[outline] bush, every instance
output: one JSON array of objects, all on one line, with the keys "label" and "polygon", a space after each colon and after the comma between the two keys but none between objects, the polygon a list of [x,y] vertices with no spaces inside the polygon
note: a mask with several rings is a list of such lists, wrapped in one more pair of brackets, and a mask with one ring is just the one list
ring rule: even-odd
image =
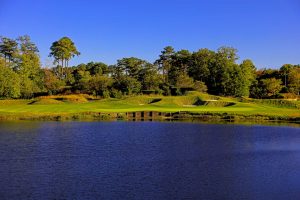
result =
[{"label": "bush", "polygon": [[111,91],[111,97],[121,99],[123,95],[122,96],[122,92],[118,90],[113,88]]},{"label": "bush", "polygon": [[200,81],[195,81],[194,85],[194,89],[199,92],[207,92],[207,87],[204,82]]},{"label": "bush", "polygon": [[285,93],[283,94],[282,94],[285,100],[286,99],[297,99],[297,95],[293,93]]},{"label": "bush", "polygon": [[176,88],[176,94],[177,96],[181,96],[182,94],[182,93],[180,88]]},{"label": "bush", "polygon": [[163,90],[162,94],[166,96],[170,96],[171,95],[171,91],[169,86],[167,85],[163,85],[162,88],[162,92]]},{"label": "bush", "polygon": [[104,90],[103,93],[103,97],[106,98],[110,98],[110,92],[108,90]]}]

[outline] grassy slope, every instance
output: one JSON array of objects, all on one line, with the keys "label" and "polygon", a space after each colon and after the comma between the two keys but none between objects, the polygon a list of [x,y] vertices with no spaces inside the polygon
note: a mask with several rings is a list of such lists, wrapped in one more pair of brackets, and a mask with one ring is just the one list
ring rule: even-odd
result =
[{"label": "grassy slope", "polygon": [[117,112],[144,111],[159,111],[166,112],[189,111],[199,113],[222,113],[235,114],[247,116],[252,115],[278,116],[283,117],[300,117],[300,101],[288,102],[287,104],[281,103],[277,105],[270,104],[269,102],[248,100],[250,101],[243,101],[233,98],[220,97],[197,93],[192,93],[187,96],[174,97],[152,96],[143,96],[129,97],[125,99],[110,99],[87,101],[82,97],[73,101],[74,95],[70,99],[64,98],[58,100],[54,97],[48,98],[41,98],[33,100],[0,100],[0,116],[15,115],[47,115],[72,114],[86,112]]}]

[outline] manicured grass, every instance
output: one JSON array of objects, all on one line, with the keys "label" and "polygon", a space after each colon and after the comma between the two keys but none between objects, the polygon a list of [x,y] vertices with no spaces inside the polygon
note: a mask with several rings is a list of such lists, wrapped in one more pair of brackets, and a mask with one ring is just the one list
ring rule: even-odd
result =
[{"label": "manicured grass", "polygon": [[300,105],[299,101],[293,101],[282,100],[275,102],[271,100],[261,100],[228,98],[193,92],[186,96],[171,97],[157,96],[141,96],[129,97],[122,99],[110,99],[96,100],[88,96],[80,95],[42,97],[30,100],[0,100],[0,116],[5,119],[5,116],[32,116],[62,115],[77,114],[91,112],[123,113],[124,112],[147,111],[174,112],[183,111],[187,111],[195,113],[199,113],[224,114],[250,116],[254,115],[267,116],[275,116],[289,118],[296,118],[300,117]]}]

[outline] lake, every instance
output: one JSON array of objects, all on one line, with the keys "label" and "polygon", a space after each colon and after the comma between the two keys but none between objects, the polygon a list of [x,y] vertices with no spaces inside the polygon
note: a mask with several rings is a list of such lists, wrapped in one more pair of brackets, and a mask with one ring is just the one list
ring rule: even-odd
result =
[{"label": "lake", "polygon": [[229,124],[212,124],[169,122],[0,122],[0,199],[173,199],[270,199],[275,200],[290,199],[300,199],[300,127],[254,125],[250,126]]}]

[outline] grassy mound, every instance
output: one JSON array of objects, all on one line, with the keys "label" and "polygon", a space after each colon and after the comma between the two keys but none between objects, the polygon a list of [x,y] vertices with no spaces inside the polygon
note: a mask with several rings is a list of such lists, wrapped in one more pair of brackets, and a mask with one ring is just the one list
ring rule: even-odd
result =
[{"label": "grassy mound", "polygon": [[56,103],[66,102],[64,103],[83,103],[88,102],[88,99],[91,99],[89,95],[79,94],[81,95],[58,95],[44,96],[39,98],[41,102],[42,101],[44,102],[48,101],[53,104],[53,103],[57,102]]},{"label": "grassy mound", "polygon": [[196,96],[200,98],[202,100],[221,100],[222,98],[218,96],[212,95],[205,93],[203,93],[195,91],[190,91],[186,93],[186,96]]},{"label": "grassy mound", "polygon": [[30,100],[22,100],[24,99],[18,100],[11,99],[7,100],[7,99],[5,100],[0,100],[0,106],[15,105],[22,105],[27,104],[31,102]]},{"label": "grassy mound", "polygon": [[202,99],[200,97],[196,96],[183,96],[175,98],[174,97],[174,101],[173,102],[177,105],[179,106],[194,105],[196,106],[202,104]]},{"label": "grassy mound", "polygon": [[137,96],[133,97],[129,97],[123,100],[125,102],[123,103],[128,103],[134,105],[143,105],[156,103],[162,100],[162,98],[158,96],[159,97],[147,96]]},{"label": "grassy mound", "polygon": [[252,102],[260,104],[273,106],[287,108],[293,108],[300,109],[300,102],[298,101],[283,100],[279,99],[264,99],[260,100],[257,99],[253,100],[252,101]]},{"label": "grassy mound", "polygon": [[173,107],[178,106],[195,106],[201,103],[198,103],[203,101],[198,97],[196,96],[181,96],[173,97],[169,96],[167,97],[162,97],[159,101],[157,100],[151,103],[154,105],[161,106],[169,106]]},{"label": "grassy mound", "polygon": [[221,101],[215,100],[217,101],[205,101],[203,105],[205,106],[220,107],[224,107],[236,105],[237,104],[233,102]]},{"label": "grassy mound", "polygon": [[32,105],[41,105],[56,104],[64,104],[64,102],[54,99],[43,98],[39,98],[27,104]]}]

